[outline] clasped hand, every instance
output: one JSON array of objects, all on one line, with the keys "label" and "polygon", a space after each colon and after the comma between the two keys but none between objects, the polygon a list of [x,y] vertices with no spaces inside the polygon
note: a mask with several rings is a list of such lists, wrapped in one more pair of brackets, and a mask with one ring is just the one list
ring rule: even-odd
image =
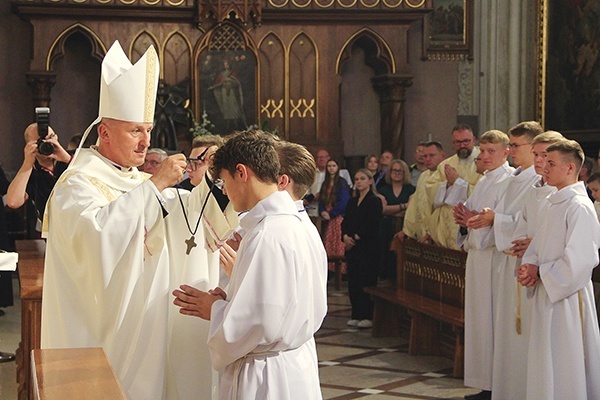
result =
[{"label": "clasped hand", "polygon": [[470,217],[467,221],[467,228],[478,229],[493,225],[494,218],[495,214],[494,211],[489,208],[484,208],[480,213],[474,216]]},{"label": "clasped hand", "polygon": [[173,304],[180,307],[180,313],[186,315],[199,317],[205,320],[210,320],[211,310],[213,303],[219,300],[226,300],[226,294],[222,289],[218,287],[207,292],[199,290],[188,285],[181,285],[179,289],[174,290],[172,293],[175,297]]},{"label": "clasped hand", "polygon": [[353,237],[346,235],[343,236],[343,241],[345,245],[345,249],[348,250],[355,246],[357,241],[360,240],[360,236],[357,234],[356,233]]},{"label": "clasped hand", "polygon": [[517,279],[520,284],[525,287],[529,287],[533,286],[538,283],[540,279],[538,275],[539,269],[538,265],[528,264],[522,264],[518,269]]},{"label": "clasped hand", "polygon": [[445,164],[444,167],[444,171],[448,185],[449,186],[453,185],[455,182],[459,177],[457,170],[449,164]]},{"label": "clasped hand", "polygon": [[453,214],[455,223],[461,226],[466,227],[469,219],[479,214],[478,212],[468,209],[464,204],[459,202],[453,208]]},{"label": "clasped hand", "polygon": [[530,243],[532,239],[533,238],[529,238],[525,237],[527,238],[519,239],[512,241],[513,246],[510,249],[511,253],[512,251],[513,256],[517,257],[522,258]]}]

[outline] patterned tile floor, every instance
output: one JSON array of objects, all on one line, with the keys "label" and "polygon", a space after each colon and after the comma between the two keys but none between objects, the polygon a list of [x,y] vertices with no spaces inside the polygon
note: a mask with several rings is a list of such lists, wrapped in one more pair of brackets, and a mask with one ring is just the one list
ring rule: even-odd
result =
[{"label": "patterned tile floor", "polygon": [[[317,348],[320,365],[320,375],[323,398],[330,400],[344,400],[357,399],[372,400],[417,399],[425,400],[440,399],[462,399],[464,395],[477,392],[476,390],[464,387],[461,379],[451,377],[452,361],[444,358],[428,356],[408,356],[407,351],[407,342],[400,338],[372,338],[369,329],[361,330],[347,327],[346,323],[350,315],[350,307],[345,289],[336,292],[331,285],[328,299],[329,311],[322,327],[316,336]],[[0,351],[14,352],[20,339],[20,302],[16,301],[15,306],[5,309],[6,315],[0,318]],[[0,400],[17,400],[16,367],[14,362],[0,364]],[[17,285],[14,279],[16,293]]]},{"label": "patterned tile floor", "polygon": [[335,400],[363,399],[368,400],[417,399],[462,399],[464,395],[478,392],[478,390],[464,387],[462,379],[452,378],[452,360],[434,356],[411,356],[407,354],[408,346],[406,340],[398,337],[384,338],[371,338],[370,329],[347,328],[346,323],[350,316],[350,306],[345,289],[336,292],[330,285],[328,299],[329,311],[322,327],[316,335],[317,349],[319,358],[321,386],[324,399]]}]

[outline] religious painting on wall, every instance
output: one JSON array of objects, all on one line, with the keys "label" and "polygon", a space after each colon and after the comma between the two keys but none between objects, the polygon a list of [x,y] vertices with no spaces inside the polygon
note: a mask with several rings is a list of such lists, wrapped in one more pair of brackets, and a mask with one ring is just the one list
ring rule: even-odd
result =
[{"label": "religious painting on wall", "polygon": [[472,59],[472,22],[473,7],[472,0],[433,0],[433,12],[424,17],[423,24],[423,60],[434,60],[439,61]]},{"label": "religious painting on wall", "polygon": [[245,50],[225,51],[218,51],[208,50],[201,55],[199,61],[200,109],[206,112],[208,118],[215,127],[211,133],[225,135],[238,130],[243,130],[252,125],[256,124],[256,59],[253,53]]},{"label": "religious painting on wall", "polygon": [[545,129],[559,131],[568,137],[579,141],[583,147],[591,147],[586,153],[595,155],[600,142],[600,43],[600,0],[561,1],[557,0],[538,0],[538,13],[540,55],[538,113]]}]

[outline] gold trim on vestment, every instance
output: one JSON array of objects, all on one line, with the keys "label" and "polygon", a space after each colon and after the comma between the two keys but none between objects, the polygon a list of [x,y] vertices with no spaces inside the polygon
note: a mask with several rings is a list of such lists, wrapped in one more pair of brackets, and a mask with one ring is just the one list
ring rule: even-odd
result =
[{"label": "gold trim on vestment", "polygon": [[152,45],[147,52],[146,82],[146,87],[144,111],[144,122],[152,122],[154,119],[154,111],[156,99],[157,88],[156,69],[157,67],[156,62],[157,56],[156,51]]}]

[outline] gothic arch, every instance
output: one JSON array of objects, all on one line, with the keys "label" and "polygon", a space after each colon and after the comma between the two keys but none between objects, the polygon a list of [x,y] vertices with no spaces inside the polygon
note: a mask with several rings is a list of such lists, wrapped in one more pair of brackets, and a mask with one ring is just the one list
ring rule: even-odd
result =
[{"label": "gothic arch", "polygon": [[289,101],[289,120],[286,132],[289,138],[298,141],[316,140],[317,132],[317,98],[319,77],[318,73],[319,67],[319,56],[317,44],[310,35],[301,31],[291,39],[288,50]]},{"label": "gothic arch", "polygon": [[46,70],[51,72],[57,60],[65,56],[65,43],[70,36],[78,32],[88,39],[91,45],[91,56],[101,62],[107,51],[107,49],[98,35],[89,28],[82,24],[76,23],[67,28],[61,32],[50,46],[46,60]]},{"label": "gothic arch", "polygon": [[[180,82],[184,79],[191,77],[192,69],[192,45],[187,37],[179,31],[173,31],[165,38],[161,58],[163,60],[164,68],[164,75],[163,77],[167,83],[174,84]],[[167,74],[173,75],[168,77]]]},{"label": "gothic arch", "polygon": [[[198,42],[194,51],[194,64],[197,65],[198,59],[201,53],[206,50],[222,50],[243,49],[253,52],[255,57],[258,59],[257,47],[248,34],[237,25],[226,20],[225,22],[218,24],[204,33],[204,34]],[[239,37],[231,41],[227,41],[227,38],[231,38],[234,34]],[[224,31],[226,33],[220,36]]]},{"label": "gothic arch", "polygon": [[[143,30],[136,35],[133,39],[130,44],[129,52],[129,58],[134,65],[143,55],[149,47],[151,45],[153,45],[158,55],[162,55],[162,49],[156,36],[151,32],[147,30]],[[159,57],[160,69],[160,78],[163,79],[164,77],[164,58]]]},{"label": "gothic arch", "polygon": [[340,75],[344,64],[351,58],[353,48],[356,46],[360,47],[365,53],[365,63],[375,71],[376,75],[381,75],[389,73],[396,73],[396,67],[393,55],[390,48],[384,39],[375,32],[368,28],[364,28],[357,32],[348,39],[342,48],[338,56],[336,63],[336,73]]},{"label": "gothic arch", "polygon": [[286,80],[286,48],[281,38],[275,32],[269,32],[258,42],[258,52],[259,56],[258,69],[259,84],[257,89],[259,102],[259,125],[262,126],[263,121],[268,121],[270,129],[276,128],[283,134],[285,134],[286,108],[285,96]]}]

